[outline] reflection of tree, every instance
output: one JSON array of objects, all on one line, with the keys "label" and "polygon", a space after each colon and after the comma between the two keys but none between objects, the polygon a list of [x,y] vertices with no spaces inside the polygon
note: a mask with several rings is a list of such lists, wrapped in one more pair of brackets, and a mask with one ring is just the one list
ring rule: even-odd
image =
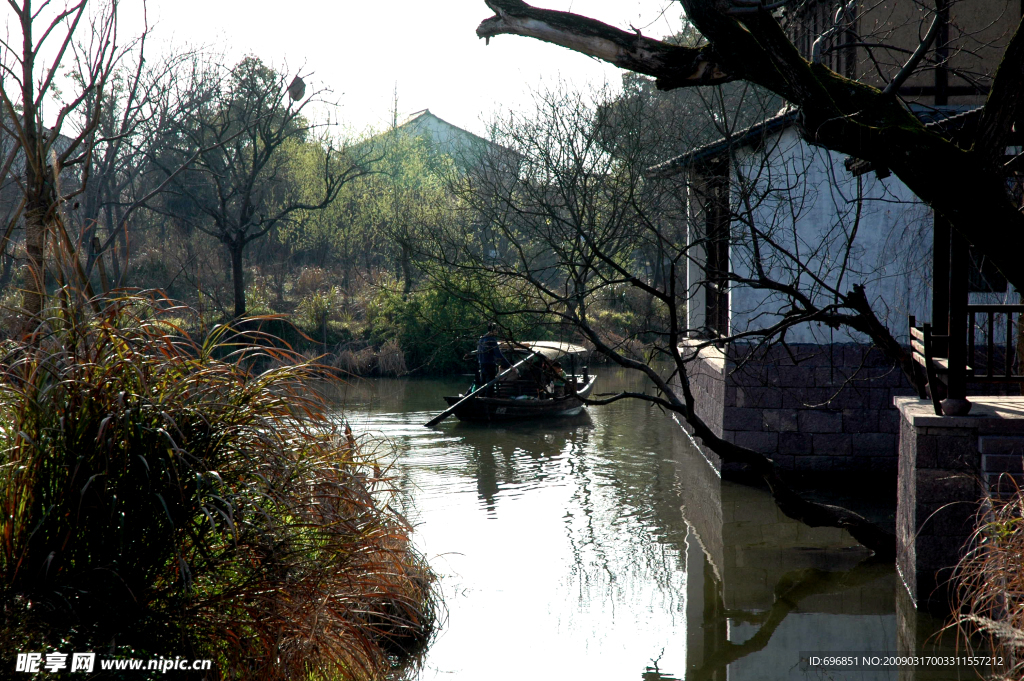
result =
[{"label": "reflection of tree", "polygon": [[476,461],[476,471],[477,489],[479,497],[485,501],[488,513],[494,513],[496,509],[495,496],[499,490],[499,486],[497,478],[497,467],[492,450],[483,451],[478,449],[474,457]]},{"label": "reflection of tree", "polygon": [[[575,492],[565,518],[567,538],[574,555],[575,573],[582,583],[591,580],[587,570],[597,570],[608,576],[609,585],[626,583],[623,577],[627,572],[639,578],[648,579],[673,601],[678,598],[673,576],[682,571],[680,560],[685,553],[686,524],[683,515],[675,462],[658,453],[673,451],[672,430],[665,427],[663,414],[644,405],[614,406],[627,412],[609,420],[603,418],[596,424],[589,445],[569,452],[570,475],[574,481]],[[628,536],[628,551],[618,548]],[[623,447],[622,435],[629,439]],[[587,550],[593,555],[587,562]]]},{"label": "reflection of tree", "polygon": [[[805,599],[815,595],[839,592],[869,583],[893,573],[892,562],[872,556],[846,571],[828,571],[812,568],[791,571],[782,576],[775,586],[775,601],[769,610],[762,612],[724,609],[721,583],[706,574],[705,589],[714,589],[714,594],[706,593],[704,631],[715,640],[709,642],[706,637],[705,655],[700,665],[688,671],[685,679],[693,681],[725,679],[725,670],[728,665],[741,658],[764,649],[783,620]],[[736,645],[727,639],[725,623],[728,619],[761,624],[758,630],[750,639]],[[708,605],[713,599],[714,605]]]},{"label": "reflection of tree", "polygon": [[495,513],[498,493],[504,488],[525,483],[539,483],[549,477],[553,463],[565,452],[575,450],[580,442],[586,442],[589,432],[590,418],[583,417],[569,422],[538,424],[510,424],[500,430],[478,424],[458,423],[452,432],[465,435],[465,458],[458,464],[445,466],[444,473],[448,475],[454,474],[475,480],[479,497],[489,513]]},{"label": "reflection of tree", "polygon": [[587,573],[584,558],[584,548],[589,547],[595,552],[600,567],[608,576],[610,582],[615,582],[615,575],[610,567],[608,557],[595,526],[595,507],[593,501],[593,492],[591,488],[590,464],[580,449],[574,449],[570,456],[570,475],[576,480],[575,491],[570,500],[581,510],[584,527],[581,540],[577,541],[573,526],[574,515],[571,509],[567,510],[565,518],[567,537],[573,553],[576,572],[582,585]]},{"label": "reflection of tree", "polygon": [[598,420],[589,442],[566,453],[573,492],[564,519],[566,538],[573,555],[573,580],[579,584],[581,603],[601,601],[601,596],[590,593],[588,587],[603,585],[606,599],[621,600],[624,592],[634,585],[650,583],[666,601],[665,612],[671,618],[683,597],[680,576],[685,570],[681,564],[685,549],[686,524],[683,515],[675,464],[657,452],[672,451],[671,430],[665,428],[660,414],[643,405],[633,404],[615,418]]}]

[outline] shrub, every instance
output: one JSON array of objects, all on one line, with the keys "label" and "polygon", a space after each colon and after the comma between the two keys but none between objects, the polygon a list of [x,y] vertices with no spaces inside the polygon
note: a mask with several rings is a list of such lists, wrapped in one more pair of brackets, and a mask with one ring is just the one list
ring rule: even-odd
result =
[{"label": "shrub", "polygon": [[297,278],[294,287],[294,293],[300,297],[304,297],[309,294],[328,288],[329,277],[327,272],[321,268],[317,267],[304,267]]},{"label": "shrub", "polygon": [[384,343],[379,352],[378,359],[378,364],[381,375],[388,376],[400,376],[406,373],[407,369],[403,352],[399,342],[395,339],[391,339]]},{"label": "shrub", "polygon": [[359,376],[369,376],[377,362],[377,355],[372,347],[365,347],[358,350],[350,348],[345,348],[338,353],[333,363],[334,367],[349,374]]},{"label": "shrub", "polygon": [[100,313],[59,310],[26,342],[7,341],[0,368],[0,560],[8,633],[30,612],[38,632],[29,637],[109,648],[111,640],[138,653],[215,658],[223,674],[252,678],[378,678],[396,653],[408,653],[428,639],[435,618],[430,572],[410,548],[407,523],[388,505],[389,485],[372,461],[364,460],[350,431],[330,425],[323,403],[305,386],[319,373],[314,365],[259,345],[220,326],[201,344],[164,320],[183,312],[137,296],[104,302]]},{"label": "shrub", "polygon": [[1024,492],[1018,490],[1008,497],[992,499],[982,505],[971,549],[956,568],[958,625],[969,641],[977,635],[984,639],[990,649],[985,654],[1001,657],[1006,665],[993,669],[998,679],[1020,679],[1024,673],[1024,566]]},{"label": "shrub", "polygon": [[488,320],[499,320],[512,338],[519,340],[546,338],[538,320],[525,313],[516,313],[522,302],[512,289],[465,279],[454,281],[450,278],[443,282],[431,281],[423,288],[405,297],[397,285],[383,286],[367,312],[371,340],[380,346],[393,339],[404,349],[405,363],[413,370],[447,373],[465,371],[467,365],[462,356],[475,349],[477,338],[485,331]]},{"label": "shrub", "polygon": [[338,287],[333,287],[327,290],[314,292],[308,295],[301,300],[296,311],[296,324],[308,332],[321,336],[327,332],[328,322],[335,316],[342,306],[342,293]]},{"label": "shrub", "polygon": [[274,314],[273,303],[273,294],[264,278],[258,278],[245,291],[246,306],[247,314],[251,316],[270,315]]}]

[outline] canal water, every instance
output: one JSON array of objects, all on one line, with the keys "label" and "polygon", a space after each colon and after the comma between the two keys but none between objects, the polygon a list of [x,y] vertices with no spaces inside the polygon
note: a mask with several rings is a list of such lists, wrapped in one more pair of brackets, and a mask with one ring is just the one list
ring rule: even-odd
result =
[{"label": "canal water", "polygon": [[[892,564],[877,563],[843,530],[805,527],[780,515],[766,491],[721,479],[670,416],[642,402],[629,400],[594,408],[574,420],[489,426],[459,423],[453,418],[430,430],[422,425],[444,407],[442,396],[464,390],[463,380],[378,380],[354,380],[334,395],[338,411],[367,445],[392,461],[403,509],[415,527],[415,541],[439,576],[448,616],[417,674],[422,681],[530,679],[730,679],[903,679],[895,669],[851,672],[808,670],[800,666],[801,653],[833,654],[848,651],[892,653],[931,646],[937,623],[915,614],[901,591]],[[597,392],[644,388],[641,380],[616,369],[600,373]],[[974,678],[973,671],[944,671],[911,678]]]}]

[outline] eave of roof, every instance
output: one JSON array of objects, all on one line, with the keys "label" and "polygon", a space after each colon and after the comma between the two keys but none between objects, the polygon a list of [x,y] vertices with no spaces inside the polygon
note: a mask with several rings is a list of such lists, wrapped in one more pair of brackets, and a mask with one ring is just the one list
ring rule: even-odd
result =
[{"label": "eave of roof", "polygon": [[[681,172],[687,168],[723,154],[731,148],[737,148],[760,142],[767,135],[782,129],[796,122],[799,110],[791,109],[734,134],[648,168],[646,172],[648,177],[657,178],[671,177]],[[939,133],[956,143],[962,138],[972,137],[980,118],[982,107],[954,113],[947,109],[918,109],[913,112],[924,124],[926,128]]]},{"label": "eave of roof", "polygon": [[787,127],[797,121],[798,111],[791,109],[712,143],[694,149],[684,154],[650,167],[645,171],[648,177],[659,178],[670,177],[691,166],[720,155],[732,147],[740,147],[760,141],[767,135]]}]

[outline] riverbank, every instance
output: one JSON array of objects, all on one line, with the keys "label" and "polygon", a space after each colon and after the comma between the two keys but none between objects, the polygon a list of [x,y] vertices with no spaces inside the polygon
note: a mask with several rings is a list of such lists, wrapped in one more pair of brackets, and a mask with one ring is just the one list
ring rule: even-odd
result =
[{"label": "riverbank", "polygon": [[[799,668],[801,650],[867,650],[934,654],[952,651],[956,637],[934,636],[944,625],[900,600],[894,565],[875,561],[844,530],[806,527],[781,515],[765,490],[720,479],[669,417],[638,400],[587,409],[590,415],[574,420],[481,427],[451,420],[432,430],[421,426],[444,407],[442,396],[464,387],[458,377],[429,379],[354,379],[328,395],[338,414],[378,441],[390,441],[407,515],[417,527],[416,543],[437,568],[449,613],[445,634],[428,650],[420,680],[546,678],[573,675],[601,678],[706,678],[755,679],[771,669],[772,679],[818,678]],[[642,378],[611,367],[598,371],[598,391],[644,390]],[[859,506],[887,518],[893,511],[871,501]],[[890,668],[866,678],[897,680],[900,670]],[[507,659],[506,650],[530,650],[530,654]],[[919,640],[900,639],[899,631],[920,633]],[[852,676],[829,672],[836,679],[865,677],[861,671]]]},{"label": "riverbank", "polygon": [[[501,337],[519,340],[557,340],[590,345],[550,317],[520,311],[522,300],[513,290],[479,290],[471,281],[435,283],[426,280],[408,291],[382,273],[354,280],[347,290],[333,284],[328,272],[307,267],[279,299],[271,296],[265,284],[254,284],[250,314],[268,316],[260,325],[263,331],[286,342],[290,348],[348,375],[366,377],[441,376],[471,372],[476,367],[464,357],[475,350],[478,337],[485,332],[488,322],[497,321]],[[647,349],[634,335],[640,316],[628,308],[635,301],[615,298],[612,303],[595,301],[591,308],[594,326],[610,345],[635,358],[643,358]],[[597,364],[608,361],[594,353],[589,360]]]},{"label": "riverbank", "polygon": [[[223,328],[196,342],[172,323],[183,311],[147,297],[105,299],[96,309],[65,299],[63,306],[44,312],[43,333],[5,342],[0,371],[0,410],[7,427],[0,432],[0,637],[10,643],[2,663],[14,670],[16,653],[98,652],[110,658],[186,658],[211,660],[213,670],[203,678],[262,678],[378,679],[400,661],[415,657],[435,632],[439,604],[432,571],[410,542],[412,527],[395,508],[395,488],[383,465],[347,428],[330,419],[323,402],[306,387],[323,373],[294,354],[251,343]],[[270,354],[277,366],[261,370]]]}]

